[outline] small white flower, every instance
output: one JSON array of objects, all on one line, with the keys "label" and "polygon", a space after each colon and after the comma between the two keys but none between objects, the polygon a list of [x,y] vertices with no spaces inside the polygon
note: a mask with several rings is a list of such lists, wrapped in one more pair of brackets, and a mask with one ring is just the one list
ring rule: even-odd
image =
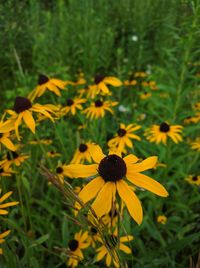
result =
[{"label": "small white flower", "polygon": [[121,112],[125,113],[129,111],[129,108],[128,108],[123,105],[119,105],[118,110]]},{"label": "small white flower", "polygon": [[138,36],[134,35],[131,37],[131,39],[132,41],[137,42],[138,40]]}]

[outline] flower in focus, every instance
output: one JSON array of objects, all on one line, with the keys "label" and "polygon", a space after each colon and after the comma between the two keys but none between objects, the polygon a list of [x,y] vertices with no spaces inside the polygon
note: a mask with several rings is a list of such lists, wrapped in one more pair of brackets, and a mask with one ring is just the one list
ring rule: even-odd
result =
[{"label": "flower in focus", "polygon": [[182,128],[184,128],[180,125],[169,125],[168,123],[164,122],[159,125],[154,125],[146,131],[145,135],[147,136],[147,140],[151,141],[149,142],[154,142],[157,144],[161,143],[161,142],[166,145],[168,137],[172,139],[175,143],[182,141],[182,138],[180,134],[178,133],[182,132]]},{"label": "flower in focus", "polygon": [[87,241],[88,237],[88,232],[84,232],[83,235],[81,230],[80,232],[75,234],[74,239],[73,239],[68,242],[68,246],[70,253],[70,257],[68,263],[69,266],[73,268],[77,266],[79,262],[80,261],[84,259],[83,252],[82,254],[82,249],[88,248],[89,244]]},{"label": "flower in focus", "polygon": [[112,106],[116,106],[117,104],[117,102],[107,101],[103,102],[102,100],[97,100],[91,104],[91,106],[85,109],[84,112],[85,113],[87,118],[94,119],[101,118],[105,116],[105,111],[108,111],[113,114],[113,110],[111,108]]},{"label": "flower in focus", "polygon": [[195,139],[196,140],[190,143],[191,144],[191,148],[198,151],[199,153],[200,151],[200,137],[199,137]]},{"label": "flower in focus", "polygon": [[16,97],[14,106],[13,110],[7,110],[8,114],[12,116],[0,126],[0,133],[5,133],[10,131],[14,129],[18,140],[20,140],[18,128],[22,121],[22,118],[28,128],[34,133],[35,133],[35,121],[32,115],[32,111],[33,112],[39,113],[44,115],[53,121],[53,117],[49,114],[53,111],[45,105],[35,104],[33,106],[29,99],[23,97],[17,96],[19,97]]},{"label": "flower in focus", "polygon": [[75,115],[76,113],[77,108],[78,110],[82,110],[83,109],[82,104],[86,102],[86,99],[76,98],[73,99],[67,99],[66,104],[66,106],[61,109],[61,114],[65,115],[69,113],[72,113],[70,114]]},{"label": "flower in focus", "polygon": [[132,124],[127,125],[127,126],[124,124],[120,124],[120,126],[115,137],[110,140],[109,139],[108,146],[111,148],[118,148],[116,149],[120,151],[118,152],[123,152],[125,151],[125,147],[128,146],[129,148],[133,148],[133,145],[131,139],[141,140],[140,137],[132,133],[135,131],[141,128],[141,126]]},{"label": "flower in focus", "polygon": [[93,146],[96,146],[92,143],[89,142],[85,143],[81,143],[78,148],[75,152],[73,157],[71,161],[72,164],[76,164],[83,163],[85,160],[90,163],[92,162],[90,151]]},{"label": "flower in focus", "polygon": [[0,215],[4,215],[8,214],[8,211],[4,209],[6,208],[17,205],[19,202],[13,201],[15,202],[10,202],[2,204],[7,198],[11,196],[12,192],[11,190],[10,192],[8,192],[2,196],[0,198]]},{"label": "flower in focus", "polygon": [[163,224],[165,224],[167,220],[167,217],[164,215],[159,215],[157,218],[157,222]]},{"label": "flower in focus", "polygon": [[[106,265],[107,267],[111,267],[111,266],[112,261],[115,267],[120,267],[119,259],[118,259],[116,251],[117,249],[122,251],[126,253],[127,254],[131,254],[132,252],[130,248],[123,243],[127,242],[131,242],[129,241],[133,240],[133,236],[129,235],[118,237],[116,233],[115,233],[111,235],[108,235],[106,245],[107,243],[107,246],[101,241],[103,245],[99,247],[96,251],[98,252],[96,259],[98,261],[102,260],[105,256],[106,260]],[[112,254],[111,252],[112,250]]]},{"label": "flower in focus", "polygon": [[194,185],[200,186],[200,175],[189,175],[188,178],[187,176],[185,180],[191,184]]},{"label": "flower in focus", "polygon": [[[0,133],[0,148],[1,150],[1,145],[5,146],[6,148],[12,151],[15,151],[16,149],[15,145],[13,144],[10,138],[10,132],[6,132],[8,133]],[[2,123],[0,121],[0,127]]]},{"label": "flower in focus", "polygon": [[97,85],[97,89],[98,93],[103,92],[103,94],[107,95],[108,93],[109,95],[109,90],[107,86],[107,85],[111,85],[115,87],[118,87],[122,85],[122,82],[118,79],[114,77],[108,76],[109,77],[99,74],[97,74],[94,79],[95,84]]},{"label": "flower in focus", "polygon": [[[160,196],[164,197],[168,196],[166,189],[159,183],[148,176],[140,173],[141,172],[153,168],[157,161],[157,157],[153,156],[146,159],[140,162],[138,158],[131,154],[123,158],[122,158],[120,154],[113,154],[111,151],[108,156],[104,155],[100,147],[97,145],[92,148],[91,155],[96,164],[87,165],[77,164],[71,164],[66,167],[68,172],[72,178],[84,178],[93,177],[93,179],[83,188],[79,194],[80,200],[81,198],[84,204],[88,202],[96,197],[91,207],[99,218],[106,214],[112,209],[112,205],[116,198],[116,191],[125,204],[132,218],[140,225],[142,221],[143,215],[141,203],[127,182],[131,183],[138,187],[146,189]],[[76,204],[77,209],[79,209],[81,205]]]},{"label": "flower in focus", "polygon": [[[8,230],[2,233],[0,233],[0,244],[4,243],[5,241],[5,239],[4,238],[9,235],[10,231],[11,230]],[[3,253],[3,249],[1,247],[0,249],[0,255],[4,254]]]},{"label": "flower in focus", "polygon": [[40,74],[38,78],[38,85],[29,95],[28,97],[32,102],[35,98],[40,97],[48,90],[54,93],[58,96],[61,96],[60,90],[63,90],[65,87],[67,83],[67,82],[57,79],[53,78],[49,78],[43,74]]}]

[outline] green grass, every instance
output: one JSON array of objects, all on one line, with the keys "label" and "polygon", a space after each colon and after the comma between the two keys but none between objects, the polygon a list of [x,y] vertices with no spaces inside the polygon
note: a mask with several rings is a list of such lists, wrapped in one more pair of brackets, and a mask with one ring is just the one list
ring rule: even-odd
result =
[{"label": "green grass", "polygon": [[[75,117],[65,117],[55,123],[45,122],[38,125],[35,137],[29,130],[20,127],[23,147],[21,151],[31,156],[18,168],[13,168],[18,172],[11,177],[1,178],[1,187],[4,192],[12,190],[13,195],[11,199],[21,201],[18,206],[10,208],[8,216],[1,216],[2,231],[9,229],[13,230],[3,245],[4,254],[0,259],[0,267],[10,268],[65,267],[67,257],[57,249],[66,248],[68,242],[80,228],[69,218],[73,216],[68,201],[53,185],[49,185],[46,178],[41,172],[41,165],[47,166],[52,173],[59,162],[68,164],[81,140],[90,140],[99,144],[106,150],[107,139],[116,133],[119,123],[123,122],[127,124],[137,121],[142,127],[138,134],[142,140],[136,141],[134,149],[127,151],[143,158],[153,155],[159,156],[159,162],[167,164],[166,168],[159,167],[148,174],[163,184],[170,193],[169,198],[161,198],[149,192],[136,191],[144,210],[144,222],[138,227],[126,212],[120,230],[133,235],[135,239],[129,245],[133,251],[131,255],[120,254],[122,262],[128,262],[128,267],[144,268],[169,268],[195,267],[190,264],[190,259],[196,264],[199,251],[200,224],[199,200],[199,187],[191,185],[184,180],[189,174],[199,174],[199,153],[191,149],[188,143],[189,139],[193,140],[198,137],[200,128],[198,124],[184,125],[183,142],[176,145],[171,140],[167,146],[148,143],[143,134],[145,129],[153,124],[159,124],[164,121],[182,125],[185,118],[194,115],[193,106],[199,99],[199,79],[196,75],[200,68],[191,64],[199,61],[200,25],[200,1],[179,0],[175,1],[132,0],[107,1],[77,0],[39,1],[35,0],[21,1],[8,0],[0,4],[0,47],[1,53],[0,84],[1,114],[5,109],[12,108],[16,95],[26,96],[36,86],[39,73],[66,80],[76,80],[78,71],[82,69],[89,84],[91,77],[100,72],[104,72],[108,75],[115,75],[123,81],[129,78],[129,72],[152,70],[149,79],[156,81],[159,91],[153,93],[151,98],[143,101],[139,98],[140,93],[145,91],[144,86],[111,88],[113,93],[112,99],[129,108],[129,113],[121,113],[116,106],[114,116],[108,115],[103,119],[91,122],[86,129],[78,130],[78,125],[89,122],[81,113]],[[71,88],[59,98],[49,93],[37,100],[40,103],[64,104],[67,97],[75,96],[78,91]],[[84,253],[85,258],[79,267],[105,267],[104,262],[96,264],[94,250],[90,249]],[[51,146],[43,145],[39,146],[29,145],[28,141],[34,139],[38,140],[50,138],[54,141]],[[156,216],[164,213],[168,219],[165,225],[157,224]],[[57,158],[46,158],[46,152],[52,150],[58,151],[62,155]],[[74,186],[81,185],[81,181],[66,179]],[[146,115],[145,120],[137,120],[142,113]],[[169,95],[165,98],[159,98],[162,93]],[[1,150],[1,155],[7,152],[5,148]],[[131,40],[136,35],[139,41]]]}]

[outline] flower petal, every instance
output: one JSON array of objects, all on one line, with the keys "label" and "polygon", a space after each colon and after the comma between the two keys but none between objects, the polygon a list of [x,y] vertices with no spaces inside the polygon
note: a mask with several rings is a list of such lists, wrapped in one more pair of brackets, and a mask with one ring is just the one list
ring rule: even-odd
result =
[{"label": "flower petal", "polygon": [[128,155],[122,159],[124,160],[126,164],[132,164],[137,162],[138,160],[138,159],[135,155],[131,154]]},{"label": "flower petal", "polygon": [[150,169],[154,167],[156,163],[158,158],[156,157],[158,156],[151,156],[153,157],[149,157],[141,162],[136,164],[130,165],[129,168],[133,170],[135,172],[140,172]]},{"label": "flower petal", "polygon": [[87,178],[94,175],[98,174],[97,168],[98,170],[98,165],[96,164],[89,165],[77,164],[73,164],[65,166],[65,171],[68,172],[69,176],[69,177],[76,178]]},{"label": "flower petal", "polygon": [[130,214],[133,219],[139,224],[141,224],[143,217],[143,213],[141,204],[139,200],[135,194],[123,180],[121,180],[117,182],[117,190],[120,196],[125,203]]},{"label": "flower petal", "polygon": [[126,175],[128,180],[132,183],[137,186],[148,190],[158,195],[163,197],[167,197],[169,195],[165,188],[158,182],[155,180],[146,175],[138,173],[133,173],[135,172],[128,171]]},{"label": "flower petal", "polygon": [[112,202],[115,197],[116,189],[116,184],[112,182],[109,182],[105,183],[101,190],[99,192],[97,197],[93,203],[92,206],[93,210],[94,210],[98,217],[100,217],[106,214],[111,210]]},{"label": "flower petal", "polygon": [[34,120],[31,112],[27,110],[27,112],[26,110],[23,114],[23,118],[25,123],[32,132],[35,133],[35,122]]},{"label": "flower petal", "polygon": [[99,145],[95,144],[94,143],[94,147],[93,145],[90,150],[91,156],[96,163],[100,163],[100,162],[105,156],[102,151],[102,150]]}]

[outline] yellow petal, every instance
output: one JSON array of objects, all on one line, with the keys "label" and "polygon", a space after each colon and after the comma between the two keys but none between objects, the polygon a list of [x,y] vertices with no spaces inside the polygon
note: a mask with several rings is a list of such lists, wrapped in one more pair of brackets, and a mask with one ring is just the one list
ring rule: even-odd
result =
[{"label": "yellow petal", "polygon": [[139,159],[134,155],[132,154],[130,154],[125,157],[123,159],[127,165],[130,164],[136,163]]},{"label": "yellow petal", "polygon": [[139,224],[141,224],[143,217],[143,213],[141,204],[139,200],[135,194],[123,180],[121,180],[117,182],[117,190],[120,196],[126,205],[129,212],[132,218]]},{"label": "yellow petal", "polygon": [[4,208],[12,206],[19,204],[19,202],[13,201],[15,202],[10,202],[0,205],[0,208]]},{"label": "yellow petal", "polygon": [[99,217],[100,217],[106,214],[111,210],[112,202],[115,197],[116,189],[116,184],[112,182],[106,182],[103,187],[99,192],[97,197],[92,205],[92,207],[97,215]]},{"label": "yellow petal", "polygon": [[23,115],[23,118],[25,123],[32,132],[35,133],[35,122],[33,118],[32,113],[29,111],[25,111]]},{"label": "yellow petal", "polygon": [[102,150],[99,145],[95,144],[96,145],[92,146],[90,150],[91,156],[96,163],[100,163],[100,162],[105,156],[102,151]]},{"label": "yellow petal", "polygon": [[132,252],[130,248],[127,246],[121,243],[120,242],[119,249],[121,250],[128,254],[130,254]]},{"label": "yellow petal", "polygon": [[128,171],[126,175],[127,179],[132,183],[137,186],[148,190],[158,195],[163,197],[167,197],[169,195],[165,188],[158,182],[154,180],[148,176],[147,176],[143,174],[137,173],[130,171]]},{"label": "yellow petal", "polygon": [[8,192],[1,197],[0,199],[0,203],[1,203],[9,197],[12,193],[12,191],[11,191],[9,192]]},{"label": "yellow petal", "polygon": [[114,77],[106,77],[105,79],[104,77],[104,82],[113,86],[116,86],[117,87],[122,85],[122,82],[118,79]]},{"label": "yellow petal", "polygon": [[4,215],[8,214],[8,211],[4,210],[1,210],[0,208],[0,215]]},{"label": "yellow petal", "polygon": [[140,172],[150,169],[154,167],[156,163],[158,158],[155,156],[151,156],[153,157],[149,157],[143,161],[139,163],[131,165],[128,167],[134,172]]},{"label": "yellow petal", "polygon": [[69,176],[73,178],[87,178],[91,176],[98,174],[97,168],[98,170],[98,165],[96,164],[89,165],[75,164],[70,164],[72,165],[68,165],[65,167],[65,171],[68,172]]},{"label": "yellow petal", "polygon": [[1,139],[1,143],[10,150],[13,151],[17,150],[16,149],[15,145],[11,142],[11,140],[5,137]]},{"label": "yellow petal", "polygon": [[0,125],[0,133],[4,133],[9,132],[14,129],[14,120],[11,119],[10,121],[8,118],[8,120],[4,122],[4,123]]}]

